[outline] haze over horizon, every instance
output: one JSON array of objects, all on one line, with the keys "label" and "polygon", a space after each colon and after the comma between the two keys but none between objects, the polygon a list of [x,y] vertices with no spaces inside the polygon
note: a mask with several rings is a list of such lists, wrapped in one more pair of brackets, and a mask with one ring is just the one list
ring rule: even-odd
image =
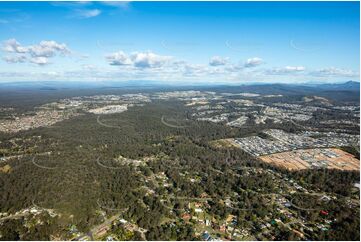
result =
[{"label": "haze over horizon", "polygon": [[208,83],[221,84],[266,83],[328,83],[354,81],[359,81],[359,34],[359,2],[224,2],[81,2],[0,2],[0,40],[1,44],[0,83],[26,81],[82,81],[99,82],[104,81],[155,80],[161,83],[190,84]]}]

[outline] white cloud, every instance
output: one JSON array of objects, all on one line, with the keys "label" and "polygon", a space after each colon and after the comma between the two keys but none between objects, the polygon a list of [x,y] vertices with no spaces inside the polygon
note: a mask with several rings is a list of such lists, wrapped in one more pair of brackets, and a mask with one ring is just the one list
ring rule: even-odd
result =
[{"label": "white cloud", "polygon": [[122,51],[118,51],[118,52],[113,53],[106,56],[106,59],[110,65],[121,66],[129,65],[136,68],[158,68],[168,63],[173,58],[169,56],[161,56],[149,51],[145,52],[134,52],[129,55]]},{"label": "white cloud", "polygon": [[47,57],[39,56],[38,57],[34,57],[30,59],[30,62],[38,65],[46,65],[50,63],[48,58]]},{"label": "white cloud", "polygon": [[101,3],[105,5],[111,6],[114,7],[123,9],[127,9],[129,7],[130,1],[102,1]]},{"label": "white cloud", "polygon": [[99,69],[94,65],[88,64],[84,64],[81,66],[83,70],[92,71]]},{"label": "white cloud", "polygon": [[[98,2],[92,1],[56,1],[49,3],[52,5],[58,7],[66,8],[70,12],[67,16],[68,18],[85,19],[96,17],[102,14],[112,14],[119,9],[123,10],[127,10],[130,6],[130,2],[126,1],[96,1]],[[102,5],[101,7],[98,5]]]},{"label": "white cloud", "polygon": [[27,59],[31,63],[41,65],[45,65],[51,62],[47,59],[53,57],[58,54],[63,55],[67,55],[71,53],[70,49],[68,48],[66,44],[62,43],[58,43],[52,40],[50,41],[41,41],[38,45],[23,46],[15,39],[10,39],[3,42],[3,46],[2,50],[10,54],[14,54],[15,55],[10,55],[3,58],[6,62],[11,63],[25,63]]},{"label": "white cloud", "polygon": [[2,50],[6,52],[21,53],[26,53],[28,51],[27,47],[23,47],[16,39],[10,39],[3,42],[3,46]]},{"label": "white cloud", "polygon": [[209,70],[206,66],[197,64],[186,64],[180,69],[180,73],[185,76],[190,77],[195,77],[206,76],[209,74]]},{"label": "white cloud", "polygon": [[229,58],[225,58],[218,56],[213,56],[210,60],[209,65],[213,66],[217,66],[226,65],[228,61]]},{"label": "white cloud", "polygon": [[60,44],[54,41],[41,41],[40,44],[28,47],[28,49],[31,55],[35,57],[52,57],[56,55],[57,53],[64,54],[68,54],[71,52],[70,51],[66,45],[67,44]]},{"label": "white cloud", "polygon": [[4,56],[3,59],[5,61],[8,63],[23,63],[27,61],[27,57],[24,55],[14,55],[12,56]]},{"label": "white cloud", "polygon": [[271,75],[279,75],[301,73],[305,71],[306,69],[305,67],[301,66],[285,66],[287,67],[280,68],[276,68],[268,70],[267,69],[265,73]]},{"label": "white cloud", "polygon": [[[40,80],[50,79],[55,80],[139,80],[180,81],[186,81],[199,82],[203,81],[216,82],[239,82],[246,81],[263,82],[282,81],[287,82],[291,79],[296,82],[315,79],[328,81],[344,79],[346,77],[356,77],[358,73],[350,70],[333,67],[314,70],[308,70],[303,66],[287,66],[270,69],[262,68],[250,68],[260,65],[264,63],[262,59],[258,57],[250,58],[243,62],[233,63],[227,58],[217,56],[213,56],[208,63],[198,63],[181,60],[171,56],[157,54],[151,51],[142,51],[127,53],[123,51],[118,51],[105,56],[105,59],[108,66],[100,65],[95,66],[90,63],[85,61],[77,64],[71,70],[65,69],[52,69],[52,66],[32,70],[27,76],[25,71],[14,72],[14,76],[4,76],[0,75],[0,80],[13,79],[22,79],[26,78]],[[53,59],[58,56],[74,56],[74,52],[69,49],[66,44],[56,42],[52,40],[48,41],[42,41],[37,44],[24,46],[14,39],[4,41],[2,50],[6,55],[2,57],[3,61],[10,63],[30,63],[40,66],[44,66],[52,63]],[[111,66],[117,66],[122,68],[112,68]]]},{"label": "white cloud", "polygon": [[226,65],[225,70],[232,73],[233,72],[238,72],[244,69],[242,65],[238,65],[232,64],[227,66]]},{"label": "white cloud", "polygon": [[163,66],[165,64],[170,61],[172,57],[168,56],[164,56],[158,55],[148,51],[149,52],[136,52],[132,53],[130,57],[135,67],[142,68],[155,68]]},{"label": "white cloud", "polygon": [[209,64],[212,66],[221,66],[221,65],[225,66],[225,70],[231,72],[238,72],[244,70],[245,68],[249,68],[258,66],[264,63],[263,59],[258,57],[255,57],[247,59],[244,64],[237,64],[229,63],[229,58],[224,58],[217,56],[213,56]]},{"label": "white cloud", "polygon": [[106,58],[109,64],[112,65],[118,66],[127,65],[131,65],[132,63],[132,62],[127,54],[122,51],[118,51],[118,52],[113,53],[106,56]]},{"label": "white cloud", "polygon": [[261,65],[263,63],[263,59],[262,59],[258,57],[253,57],[255,58],[251,58],[247,59],[247,60],[244,66],[248,68],[251,67],[253,67]]},{"label": "white cloud", "polygon": [[[122,68],[106,68],[99,66],[85,65],[81,65],[72,69],[57,70],[46,68],[39,68],[29,72],[20,69],[15,72],[0,72],[0,81],[19,80],[63,80],[103,81],[113,80],[117,81],[138,80],[154,80],[167,82],[196,83],[204,82],[211,83],[231,83],[254,82],[270,82],[289,83],[291,79],[293,83],[302,83],[311,80],[322,80],[330,82],[345,80],[344,76],[331,77],[333,76],[318,77],[312,76],[310,72],[293,70],[301,68],[288,68],[294,71],[283,72],[277,76],[267,74],[264,69],[252,69],[244,68],[233,71],[228,70],[228,66],[210,67],[208,63],[200,64],[192,64],[181,60],[175,61],[170,61],[168,64],[158,68],[136,68],[133,64]],[[46,63],[47,59],[37,59],[30,60],[40,65]],[[286,67],[278,69],[286,70]],[[240,64],[238,67],[242,67]]]},{"label": "white cloud", "polygon": [[101,14],[102,12],[101,10],[97,9],[78,9],[73,13],[75,13],[74,17],[81,18],[90,18],[95,17]]},{"label": "white cloud", "polygon": [[304,71],[305,69],[305,67],[301,66],[286,66],[285,69],[286,70],[291,72],[296,71]]},{"label": "white cloud", "polygon": [[311,75],[318,76],[322,76],[329,77],[329,76],[333,77],[337,76],[344,77],[354,77],[359,75],[360,74],[352,70],[339,68],[333,67],[328,67],[330,68],[325,68],[321,69],[311,72]]},{"label": "white cloud", "polygon": [[98,16],[103,13],[100,9],[96,8],[97,2],[85,1],[53,1],[49,3],[54,6],[59,7],[65,8],[69,10],[69,15],[66,17],[71,18],[86,19]]}]

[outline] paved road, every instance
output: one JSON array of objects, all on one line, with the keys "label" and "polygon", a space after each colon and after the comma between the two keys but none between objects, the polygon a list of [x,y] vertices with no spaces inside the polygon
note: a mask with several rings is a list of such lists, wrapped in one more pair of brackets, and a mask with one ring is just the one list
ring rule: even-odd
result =
[{"label": "paved road", "polygon": [[104,168],[111,169],[123,169],[125,168],[121,166],[119,167],[107,166],[103,164],[99,161],[100,157],[99,156],[96,160],[97,164],[102,167]]},{"label": "paved road", "polygon": [[97,123],[102,126],[110,128],[121,128],[118,126],[114,126],[106,124],[105,124],[99,120],[100,116],[98,116],[97,119]]},{"label": "paved road", "polygon": [[24,213],[23,213],[11,215],[4,217],[0,218],[0,221],[3,221],[9,219],[13,219],[20,218],[22,217],[31,214],[28,212]]},{"label": "paved road", "polygon": [[34,156],[31,162],[36,166],[40,168],[44,169],[53,170],[58,168],[56,167],[49,167],[40,165],[35,162],[35,158]]},{"label": "paved road", "polygon": [[[86,233],[87,237],[88,235],[93,242],[94,238],[93,235],[97,233],[99,230],[101,228],[105,226],[110,226],[111,223],[119,217],[122,213],[119,213],[107,219],[102,223],[98,225],[97,225],[91,229],[91,230]],[[85,236],[82,234],[74,239],[74,240],[78,240]]]},{"label": "paved road", "polygon": [[161,118],[161,122],[165,125],[172,128],[185,128],[189,126],[183,126],[173,125],[166,122],[164,118],[164,114]]},{"label": "paved road", "polygon": [[202,202],[208,201],[213,199],[210,197],[201,198],[187,197],[172,196],[168,196],[172,199],[185,200],[204,201]]}]

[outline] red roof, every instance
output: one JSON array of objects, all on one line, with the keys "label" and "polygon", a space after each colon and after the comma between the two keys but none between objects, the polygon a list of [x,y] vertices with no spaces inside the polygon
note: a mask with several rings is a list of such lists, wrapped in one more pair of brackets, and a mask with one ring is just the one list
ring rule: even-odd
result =
[{"label": "red roof", "polygon": [[319,212],[323,215],[328,215],[328,212],[324,210],[322,210]]},{"label": "red roof", "polygon": [[184,214],[182,214],[181,217],[185,220],[187,220],[191,218],[191,215],[186,213]]}]

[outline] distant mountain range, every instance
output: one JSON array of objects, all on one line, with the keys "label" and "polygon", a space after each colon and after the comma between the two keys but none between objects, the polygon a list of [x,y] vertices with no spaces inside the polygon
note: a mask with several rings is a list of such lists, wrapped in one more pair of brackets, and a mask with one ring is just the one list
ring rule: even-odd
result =
[{"label": "distant mountain range", "polygon": [[353,81],[349,81],[344,83],[330,84],[323,84],[315,85],[318,87],[324,90],[343,90],[341,91],[347,90],[352,91],[356,90],[360,90],[360,83],[358,82]]},{"label": "distant mountain range", "polygon": [[19,102],[19,100],[35,100],[41,104],[44,95],[54,101],[60,98],[68,97],[105,94],[112,94],[131,93],[161,91],[186,91],[190,90],[209,91],[223,93],[240,93],[244,92],[255,93],[265,95],[283,95],[285,99],[289,97],[298,98],[305,96],[317,96],[326,98],[330,100],[345,102],[354,102],[358,103],[360,98],[360,82],[349,81],[344,83],[326,84],[313,84],[309,83],[305,84],[258,84],[226,85],[204,84],[198,83],[198,85],[185,85],[165,84],[159,81],[138,81],[116,82],[62,82],[48,81],[46,82],[18,82],[0,83],[0,103],[7,102],[8,104],[12,102]]},{"label": "distant mountain range", "polygon": [[284,87],[290,88],[290,87],[298,89],[301,88],[305,89],[312,88],[318,88],[322,90],[356,91],[360,89],[360,82],[350,81],[342,83],[336,83],[314,84],[310,83],[302,84],[266,83],[242,83],[241,85],[233,84],[226,84],[206,83],[188,84],[190,85],[185,84],[169,83],[161,81],[141,80],[131,80],[129,81],[101,81],[97,82],[73,81],[40,81],[8,82],[0,83],[0,88],[15,89],[31,89],[46,90],[69,89],[81,89],[104,88],[117,88],[128,87],[149,88],[153,87],[157,88],[166,87],[207,87],[228,87],[226,86],[235,87],[241,87],[245,89],[278,89]]}]

